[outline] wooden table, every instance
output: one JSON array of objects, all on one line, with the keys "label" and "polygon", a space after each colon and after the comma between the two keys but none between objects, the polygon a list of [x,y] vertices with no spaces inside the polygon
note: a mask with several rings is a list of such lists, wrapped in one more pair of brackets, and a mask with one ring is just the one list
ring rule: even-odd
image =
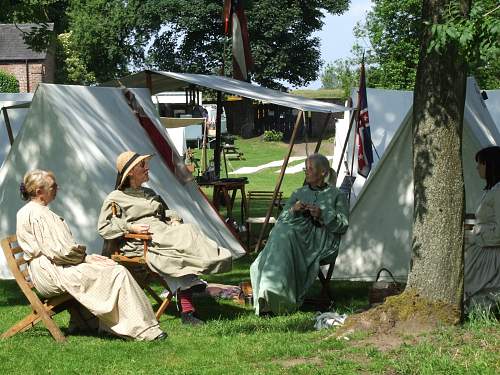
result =
[{"label": "wooden table", "polygon": [[245,179],[235,179],[221,179],[216,181],[204,183],[197,183],[201,186],[213,186],[213,194],[212,199],[214,207],[218,210],[220,209],[220,203],[222,198],[226,207],[227,213],[226,217],[232,217],[232,212],[236,196],[239,190],[241,197],[241,223],[245,223],[246,213],[246,208],[247,204],[246,199],[245,185],[249,181]]},{"label": "wooden table", "polygon": [[227,144],[223,146],[223,152],[225,156],[229,159],[236,159],[243,160],[244,158],[244,154],[241,152],[239,150],[236,146]]}]

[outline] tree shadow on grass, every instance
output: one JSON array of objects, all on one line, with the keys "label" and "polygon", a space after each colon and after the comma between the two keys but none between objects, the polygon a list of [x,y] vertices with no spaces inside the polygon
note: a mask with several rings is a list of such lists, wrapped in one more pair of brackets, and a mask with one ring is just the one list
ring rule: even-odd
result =
[{"label": "tree shadow on grass", "polygon": [[20,289],[15,280],[0,280],[0,306],[26,305],[29,304],[26,298]]}]

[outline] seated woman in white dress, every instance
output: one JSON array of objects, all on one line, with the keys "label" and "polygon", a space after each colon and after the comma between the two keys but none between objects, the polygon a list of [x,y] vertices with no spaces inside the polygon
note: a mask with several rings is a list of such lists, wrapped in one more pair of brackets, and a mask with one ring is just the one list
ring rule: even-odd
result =
[{"label": "seated woman in white dress", "polygon": [[142,340],[164,339],[166,335],[160,328],[154,314],[150,303],[139,286],[127,270],[108,258],[98,255],[87,255],[85,246],[77,244],[63,218],[59,216],[49,209],[48,204],[56,198],[57,184],[53,173],[41,170],[35,170],[26,174],[20,188],[22,198],[28,202],[17,212],[17,238],[27,260],[30,277],[36,289],[41,295],[48,297],[67,292],[89,311],[98,318],[101,328],[121,337]]},{"label": "seated woman in white dress", "polygon": [[500,303],[500,147],[493,146],[480,150],[476,155],[477,169],[480,178],[486,180],[485,190],[476,212],[476,223],[467,242],[464,261],[464,295],[465,305],[469,309],[476,304],[487,309]]},{"label": "seated woman in white dress", "polygon": [[302,304],[305,294],[316,278],[320,267],[320,261],[328,259],[330,263],[334,262],[338,252],[341,235],[347,231],[349,210],[345,194],[335,187],[335,173],[330,167],[326,157],[319,154],[313,154],[306,159],[306,185],[296,190],[288,201],[271,232],[265,247],[250,267],[250,272],[256,315],[268,313],[280,314],[293,312]]},{"label": "seated woman in white dress", "polygon": [[[164,201],[151,189],[142,186],[149,178],[149,160],[153,155],[142,155],[127,150],[118,156],[116,163],[118,173],[115,188],[104,200],[98,223],[98,231],[104,239],[110,240],[122,237],[126,232],[139,233],[152,233],[152,238],[146,260],[150,268],[160,274],[166,281],[172,291],[177,293],[181,309],[181,319],[184,324],[200,324],[204,322],[195,315],[195,309],[192,299],[192,292],[203,290],[206,284],[198,276],[202,274],[225,272],[230,270],[232,265],[231,253],[206,236],[197,225],[184,223],[176,211],[168,209]],[[139,256],[143,254],[142,242],[135,240],[122,240],[120,247],[126,256]]]}]

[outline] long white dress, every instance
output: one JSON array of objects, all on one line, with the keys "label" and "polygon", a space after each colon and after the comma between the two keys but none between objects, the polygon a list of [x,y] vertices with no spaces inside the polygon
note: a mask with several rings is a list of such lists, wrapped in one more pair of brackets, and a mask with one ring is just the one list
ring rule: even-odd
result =
[{"label": "long white dress", "polygon": [[162,332],[154,315],[151,305],[142,290],[127,270],[118,264],[112,265],[85,263],[85,247],[76,243],[66,223],[46,206],[31,201],[17,212],[17,240],[24,252],[24,257],[29,263],[29,273],[32,281],[38,292],[47,297],[67,292],[97,317],[103,325],[119,336],[133,338],[137,340],[152,340]]},{"label": "long white dress", "polygon": [[467,307],[469,308],[474,305],[480,305],[487,307],[500,303],[500,183],[497,184],[485,192],[476,212],[476,223],[472,231],[472,234],[467,241],[464,263],[464,299]]}]

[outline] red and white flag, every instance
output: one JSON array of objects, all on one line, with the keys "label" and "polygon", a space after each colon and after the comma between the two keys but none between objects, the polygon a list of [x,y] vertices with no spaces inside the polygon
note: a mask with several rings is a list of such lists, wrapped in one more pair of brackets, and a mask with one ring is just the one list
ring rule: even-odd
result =
[{"label": "red and white flag", "polygon": [[253,69],[253,63],[250,50],[248,29],[246,17],[244,13],[243,4],[243,0],[225,0],[223,17],[225,34],[228,35],[231,31],[232,40],[233,78],[245,81],[248,81],[249,77],[248,73]]}]

